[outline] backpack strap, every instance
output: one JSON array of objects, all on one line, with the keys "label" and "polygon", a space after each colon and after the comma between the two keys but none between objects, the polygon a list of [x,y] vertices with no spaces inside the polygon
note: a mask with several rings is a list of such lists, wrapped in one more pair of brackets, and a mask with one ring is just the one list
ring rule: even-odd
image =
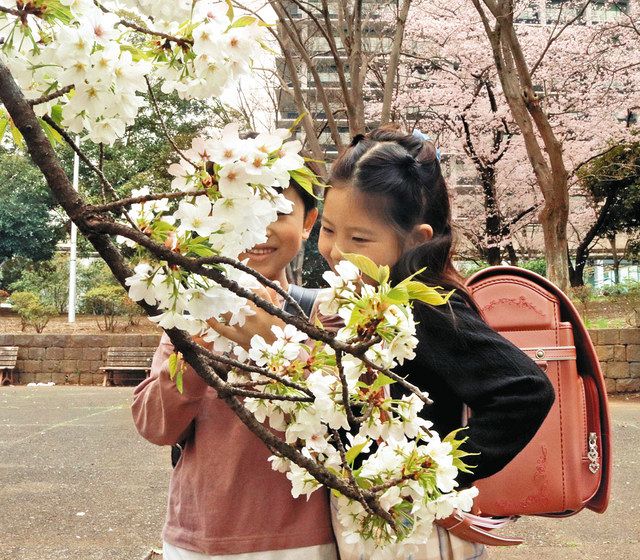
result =
[{"label": "backpack strap", "polygon": [[[308,318],[312,311],[317,296],[321,290],[316,288],[307,288],[291,284],[289,287],[289,294],[300,306]],[[296,315],[297,313],[293,305],[289,301],[285,301],[284,311],[292,315]]]}]

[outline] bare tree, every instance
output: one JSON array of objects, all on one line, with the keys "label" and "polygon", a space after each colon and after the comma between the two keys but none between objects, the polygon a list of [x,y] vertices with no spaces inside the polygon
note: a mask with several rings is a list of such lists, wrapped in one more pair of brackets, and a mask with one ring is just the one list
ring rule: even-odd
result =
[{"label": "bare tree", "polygon": [[[364,132],[367,124],[365,110],[367,99],[382,101],[387,110],[383,123],[388,122],[397,80],[397,71],[404,33],[404,26],[412,0],[404,0],[398,5],[388,2],[376,4],[362,0],[321,0],[320,4],[299,0],[268,0],[280,20],[276,31],[280,45],[287,51],[284,57],[287,79],[292,80],[295,73],[302,71],[310,84],[305,88],[293,88],[291,92],[296,106],[315,104],[314,118],[319,135],[326,129],[335,148],[339,150],[345,145],[339,120],[345,120],[350,136]],[[376,80],[375,69],[385,68]]]}]

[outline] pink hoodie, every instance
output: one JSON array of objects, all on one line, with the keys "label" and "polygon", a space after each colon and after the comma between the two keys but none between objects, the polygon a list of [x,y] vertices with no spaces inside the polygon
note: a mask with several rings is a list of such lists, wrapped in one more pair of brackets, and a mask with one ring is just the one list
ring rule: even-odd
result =
[{"label": "pink hoodie", "polygon": [[266,459],[272,454],[257,437],[249,431],[208,385],[189,367],[184,374],[184,391],[181,395],[169,377],[167,359],[174,350],[169,338],[165,333],[154,356],[150,376],[135,389],[132,410],[135,424],[141,436],[158,445],[172,445],[188,436],[184,451],[171,477],[167,516],[162,539],[175,546],[208,554],[232,554],[306,547],[334,542],[330,518],[328,495],[324,489],[317,490],[308,501],[303,497],[292,499],[290,483],[284,474],[273,471]]}]

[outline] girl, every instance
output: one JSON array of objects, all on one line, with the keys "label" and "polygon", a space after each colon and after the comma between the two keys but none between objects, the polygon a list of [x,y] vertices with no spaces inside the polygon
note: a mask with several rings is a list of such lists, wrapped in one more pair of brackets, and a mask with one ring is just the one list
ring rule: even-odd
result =
[{"label": "girl", "polygon": [[[427,284],[455,290],[448,306],[439,307],[417,304],[414,309],[419,342],[414,360],[405,363],[395,371],[429,394],[434,404],[424,410],[442,437],[462,425],[463,403],[474,411],[468,424],[466,450],[475,454],[473,474],[458,473],[459,489],[468,486],[476,480],[498,472],[525,447],[546,417],[554,399],[553,387],[544,374],[527,356],[484,323],[452,264],[452,230],[449,197],[434,146],[416,135],[406,134],[395,128],[383,127],[364,136],[359,134],[333,164],[321,222],[319,250],[333,270],[344,253],[359,253],[379,264],[392,266],[392,280],[399,281],[423,268],[417,279]],[[418,553],[402,555],[418,560],[443,558],[457,560],[485,558],[484,546],[459,539],[436,526],[431,536]],[[358,559],[360,554],[342,542],[340,529],[334,523],[342,560]]]}]

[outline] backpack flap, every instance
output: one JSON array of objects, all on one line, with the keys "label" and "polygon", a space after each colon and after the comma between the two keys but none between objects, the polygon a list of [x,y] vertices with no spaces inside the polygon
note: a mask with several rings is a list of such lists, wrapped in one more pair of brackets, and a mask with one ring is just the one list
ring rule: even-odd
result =
[{"label": "backpack flap", "polygon": [[574,307],[564,294],[544,278],[523,269],[501,266],[483,270],[470,278],[467,284],[476,302],[490,325],[526,353],[546,372],[556,391],[556,401],[547,418],[530,444],[502,471],[477,483],[481,493],[477,500],[479,509],[486,515],[570,515],[586,507],[598,512],[606,509],[609,494],[610,463],[609,421],[604,382],[591,341]]}]

